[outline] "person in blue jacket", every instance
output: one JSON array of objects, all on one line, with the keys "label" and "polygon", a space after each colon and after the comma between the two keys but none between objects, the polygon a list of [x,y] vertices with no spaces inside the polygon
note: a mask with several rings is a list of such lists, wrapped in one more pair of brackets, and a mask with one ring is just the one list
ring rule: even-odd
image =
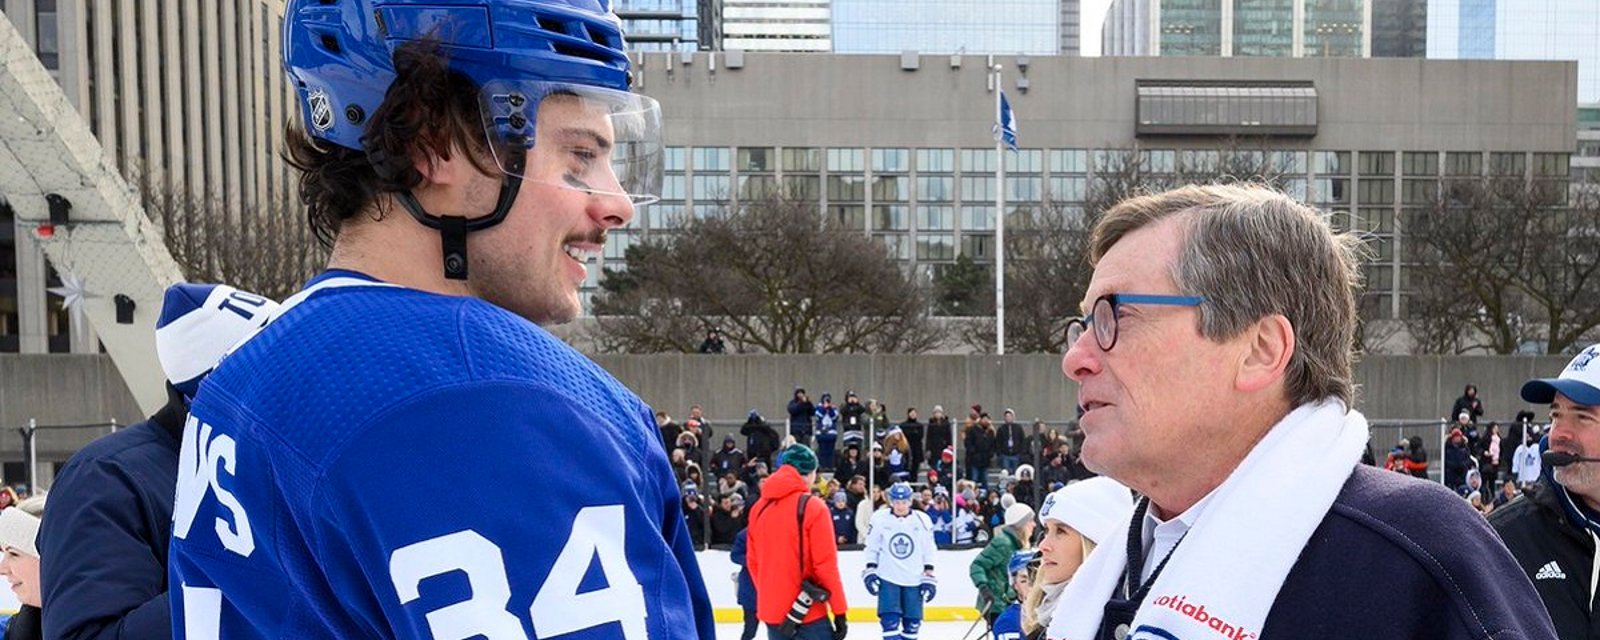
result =
[{"label": "person in blue jacket", "polygon": [[332,248],[326,269],[288,300],[265,328],[236,348],[206,380],[192,405],[181,447],[169,566],[174,640],[198,638],[628,638],[712,640],[716,626],[683,511],[682,497],[649,405],[605,370],[545,328],[574,320],[584,311],[580,290],[612,231],[630,224],[640,206],[659,199],[664,153],[659,102],[629,90],[635,74],[612,3],[593,0],[289,0],[284,3],[283,62],[301,117],[283,138],[310,230]]},{"label": "person in blue jacket", "polygon": [[51,517],[42,521],[37,541],[42,561],[40,577],[43,599],[51,605],[42,611],[43,637],[71,640],[171,637],[171,618],[167,592],[167,561],[179,461],[179,447],[189,403],[201,380],[233,344],[255,330],[278,305],[268,299],[221,285],[177,284],[167,289],[156,331],[157,354],[167,379],[168,403],[148,419],[98,439],[78,451],[57,474],[50,497]]},{"label": "person in blue jacket", "polygon": [[1020,595],[1028,593],[1031,587],[1030,575],[1041,553],[1036,548],[1014,552],[1008,564],[1008,573],[1013,593],[1019,595],[1007,604],[996,619],[992,629],[993,640],[1022,640],[1024,634],[1022,626],[1022,607]]},{"label": "person in blue jacket", "polygon": [[759,626],[756,609],[757,602],[755,588],[748,569],[747,556],[747,528],[737,532],[730,554],[730,560],[740,567],[736,578],[737,586],[736,600],[742,609],[743,623],[740,640],[753,640]]}]

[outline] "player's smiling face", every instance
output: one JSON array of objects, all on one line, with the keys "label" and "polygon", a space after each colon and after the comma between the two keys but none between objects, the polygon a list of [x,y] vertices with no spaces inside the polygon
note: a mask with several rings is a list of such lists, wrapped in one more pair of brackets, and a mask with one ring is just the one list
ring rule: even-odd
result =
[{"label": "player's smiling face", "polygon": [[[636,212],[628,197],[614,194],[622,189],[608,167],[613,128],[605,113],[585,106],[584,100],[573,96],[551,95],[542,101],[538,111],[534,147],[527,152],[527,175],[505,222],[469,236],[473,260],[470,283],[481,297],[539,324],[559,324],[575,319],[582,310],[578,290],[588,276],[589,266],[601,255],[607,230],[628,224]],[[475,201],[462,210],[493,210],[502,176],[483,176],[469,197]]]}]

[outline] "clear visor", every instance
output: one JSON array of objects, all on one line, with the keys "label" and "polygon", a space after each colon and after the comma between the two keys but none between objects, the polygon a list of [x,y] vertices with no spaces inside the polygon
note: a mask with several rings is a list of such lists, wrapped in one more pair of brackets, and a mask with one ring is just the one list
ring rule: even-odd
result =
[{"label": "clear visor", "polygon": [[481,94],[482,110],[487,141],[498,166],[508,175],[600,196],[627,197],[636,207],[659,201],[663,174],[660,105],[652,98],[627,92],[565,83],[496,80],[484,84]]}]

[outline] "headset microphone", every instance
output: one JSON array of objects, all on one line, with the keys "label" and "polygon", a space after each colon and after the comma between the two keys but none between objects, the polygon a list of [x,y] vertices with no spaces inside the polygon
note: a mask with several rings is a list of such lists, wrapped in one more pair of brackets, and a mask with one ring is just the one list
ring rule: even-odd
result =
[{"label": "headset microphone", "polygon": [[1542,464],[1556,467],[1562,467],[1581,462],[1600,462],[1600,458],[1584,457],[1569,453],[1554,451],[1547,451],[1542,454]]}]

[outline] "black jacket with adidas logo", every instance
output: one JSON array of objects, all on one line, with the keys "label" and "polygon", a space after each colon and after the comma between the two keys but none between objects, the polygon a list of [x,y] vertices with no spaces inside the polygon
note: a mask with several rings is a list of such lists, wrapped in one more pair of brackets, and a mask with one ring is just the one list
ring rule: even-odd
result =
[{"label": "black jacket with adidas logo", "polygon": [[1547,484],[1553,482],[1547,473],[1540,483],[1489,515],[1489,523],[1500,536],[1542,599],[1562,640],[1600,640],[1600,617],[1591,613],[1593,598],[1590,584],[1595,553],[1594,538],[1570,519],[1559,503],[1557,493]]}]

